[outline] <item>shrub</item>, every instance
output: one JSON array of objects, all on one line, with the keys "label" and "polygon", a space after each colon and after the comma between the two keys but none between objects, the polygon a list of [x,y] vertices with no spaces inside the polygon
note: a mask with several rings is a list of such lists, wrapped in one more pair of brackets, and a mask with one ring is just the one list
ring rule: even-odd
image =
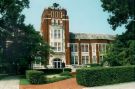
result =
[{"label": "shrub", "polygon": [[62,76],[73,76],[69,73],[71,72],[65,71],[60,74]]},{"label": "shrub", "polygon": [[7,74],[0,74],[0,80],[8,76]]},{"label": "shrub", "polygon": [[31,84],[39,84],[44,83],[45,79],[44,77],[44,73],[41,71],[33,70],[30,70],[26,71],[26,77],[29,81]]},{"label": "shrub", "polygon": [[77,74],[76,76],[78,84],[90,87],[95,86],[105,85],[110,84],[120,83],[124,82],[135,81],[135,66],[123,66],[119,67],[110,67],[106,68],[102,67],[98,68],[100,67],[95,68],[97,67],[89,68],[79,69],[77,70]]},{"label": "shrub", "polygon": [[8,73],[8,69],[9,65],[7,64],[8,65],[3,64],[5,65],[0,65],[0,74],[7,74]]},{"label": "shrub", "polygon": [[[58,74],[63,72],[63,69],[36,69],[39,71],[43,71],[45,75],[46,74]],[[71,69],[69,68],[65,68],[64,71],[68,71],[71,72]]]},{"label": "shrub", "polygon": [[52,78],[47,78],[47,81],[45,82],[50,83],[56,82],[70,78],[72,77],[70,76],[66,76],[56,77],[56,76]]},{"label": "shrub", "polygon": [[91,67],[101,67],[101,65],[99,64],[86,64],[87,68],[88,66]]}]

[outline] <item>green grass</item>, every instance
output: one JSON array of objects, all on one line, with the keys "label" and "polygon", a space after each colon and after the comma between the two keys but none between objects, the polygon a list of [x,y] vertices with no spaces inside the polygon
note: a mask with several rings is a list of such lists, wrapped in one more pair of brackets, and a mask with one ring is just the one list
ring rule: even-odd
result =
[{"label": "green grass", "polygon": [[[46,77],[46,74],[45,77],[45,83],[43,84],[46,84],[56,82],[67,79],[72,78],[72,76],[66,76],[68,75],[62,76],[60,74],[56,74],[53,76],[52,74],[53,77],[48,78],[50,77]],[[26,78],[24,74],[23,76],[19,76],[20,78],[20,85],[29,85],[30,83]],[[60,76],[55,76],[57,75],[58,75]]]},{"label": "green grass", "polygon": [[67,79],[72,78],[72,76],[63,76],[59,77],[55,77],[49,78],[46,79],[46,83],[51,83],[56,82]]},{"label": "green grass", "polygon": [[23,76],[20,76],[20,85],[29,85],[31,83],[26,79],[25,75],[21,75]]},{"label": "green grass", "polygon": [[31,83],[26,79],[20,79],[20,85],[29,85]]},{"label": "green grass", "polygon": [[66,71],[64,72],[63,72],[59,74],[49,75],[45,76],[46,78],[46,83],[50,83],[59,81],[63,80],[74,77],[67,71]]}]

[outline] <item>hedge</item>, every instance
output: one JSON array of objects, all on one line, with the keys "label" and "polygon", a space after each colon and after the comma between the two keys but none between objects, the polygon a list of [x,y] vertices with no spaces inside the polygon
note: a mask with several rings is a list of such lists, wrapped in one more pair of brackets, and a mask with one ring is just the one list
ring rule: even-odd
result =
[{"label": "hedge", "polygon": [[86,66],[95,67],[101,67],[101,64],[86,64]]},{"label": "hedge", "polygon": [[91,68],[77,69],[77,74],[76,76],[78,84],[89,87],[96,86],[106,85],[110,84],[121,83],[126,82],[135,81],[135,66],[120,66],[122,67],[118,66],[120,67],[102,67],[98,68],[100,67]]},{"label": "hedge", "polygon": [[62,76],[73,76],[69,73],[71,72],[65,71],[59,74]]},{"label": "hedge", "polygon": [[27,70],[26,73],[26,77],[29,81],[31,84],[40,84],[44,83],[45,79],[44,77],[44,73],[42,71],[32,70]]},{"label": "hedge", "polygon": [[[46,74],[58,74],[63,72],[63,69],[36,69],[39,71],[43,71],[45,75]],[[69,68],[65,68],[64,71],[72,72],[71,71],[71,69]]]}]

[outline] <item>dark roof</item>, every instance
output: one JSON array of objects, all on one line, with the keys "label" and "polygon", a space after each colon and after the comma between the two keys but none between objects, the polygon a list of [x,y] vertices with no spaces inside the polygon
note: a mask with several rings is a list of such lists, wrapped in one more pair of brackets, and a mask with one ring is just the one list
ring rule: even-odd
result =
[{"label": "dark roof", "polygon": [[70,33],[70,39],[103,39],[110,40],[114,40],[116,36],[115,35],[103,34],[98,34],[84,33]]}]

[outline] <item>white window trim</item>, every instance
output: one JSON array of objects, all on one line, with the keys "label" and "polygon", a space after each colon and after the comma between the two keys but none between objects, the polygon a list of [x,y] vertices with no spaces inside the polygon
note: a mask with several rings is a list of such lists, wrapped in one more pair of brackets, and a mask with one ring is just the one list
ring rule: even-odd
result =
[{"label": "white window trim", "polygon": [[[79,56],[75,55],[72,55],[73,59],[73,64],[70,65],[78,65],[79,65]],[[77,57],[77,62],[78,60],[77,64],[75,62],[75,57]],[[71,58],[71,60],[72,60],[72,59]]]},{"label": "white window trim", "polygon": [[86,49],[85,46],[86,45],[88,45],[88,52],[83,52],[82,51],[82,48],[81,51],[82,53],[87,53],[89,53],[90,49],[89,51],[89,45],[90,47],[89,43],[81,43],[81,44],[80,47],[83,48],[81,46],[84,45],[84,51]]},{"label": "white window trim", "polygon": [[[81,57],[82,65],[88,64],[90,64],[90,56],[86,56],[82,55]],[[84,56],[85,63],[83,64],[83,60],[82,57]],[[88,62],[87,64],[86,57],[88,57]]]}]

